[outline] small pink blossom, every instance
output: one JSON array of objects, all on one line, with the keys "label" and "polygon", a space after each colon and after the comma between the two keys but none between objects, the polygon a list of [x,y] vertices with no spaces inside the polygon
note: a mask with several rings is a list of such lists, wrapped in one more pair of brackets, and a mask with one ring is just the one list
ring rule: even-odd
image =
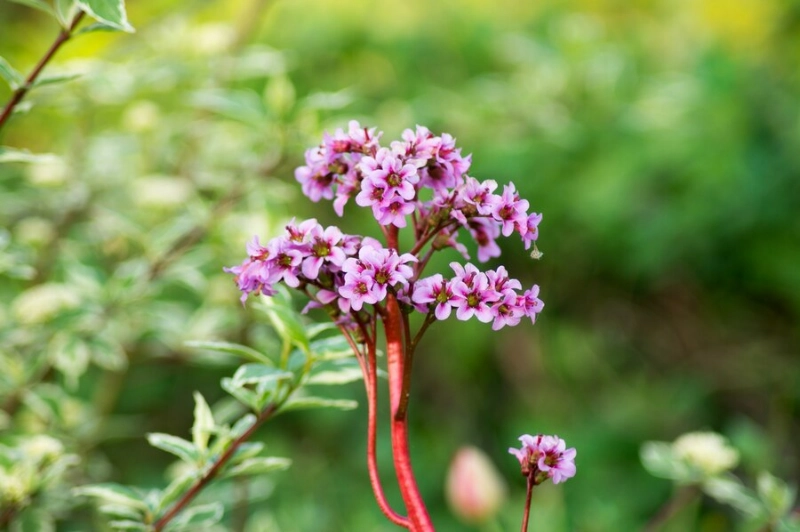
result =
[{"label": "small pink blossom", "polygon": [[535,484],[540,484],[550,477],[555,485],[575,476],[576,468],[574,461],[576,456],[576,449],[572,448],[567,449],[564,441],[557,436],[551,436],[541,435],[533,436],[526,434],[519,438],[523,445],[521,449],[509,448],[509,453],[514,455],[519,460],[522,474],[533,478]]}]

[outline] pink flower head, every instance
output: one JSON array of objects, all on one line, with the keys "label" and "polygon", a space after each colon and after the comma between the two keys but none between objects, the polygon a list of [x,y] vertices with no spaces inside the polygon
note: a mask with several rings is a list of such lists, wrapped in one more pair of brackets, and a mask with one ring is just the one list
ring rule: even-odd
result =
[{"label": "pink flower head", "polygon": [[388,201],[378,207],[376,210],[373,205],[373,211],[378,222],[384,226],[393,225],[399,228],[403,228],[407,226],[406,216],[411,214],[415,209],[415,203],[406,201],[399,196],[395,196]]},{"label": "pink flower head", "polygon": [[335,225],[324,229],[318,224],[308,233],[308,255],[303,261],[301,270],[304,276],[310,280],[316,279],[319,275],[320,269],[325,262],[338,270],[342,265],[346,258],[345,250],[338,245],[343,238],[341,231]]},{"label": "pink flower head", "polygon": [[526,316],[530,318],[532,323],[535,323],[536,315],[542,311],[544,307],[544,303],[538,298],[539,290],[539,285],[533,285],[533,287],[525,292],[521,297],[522,301],[520,303]]},{"label": "pink flower head", "polygon": [[305,154],[306,165],[299,167],[295,170],[295,175],[296,179],[301,185],[303,193],[314,202],[318,202],[322,198],[329,199],[333,199],[333,188],[335,176],[329,169],[324,152],[318,147],[307,150]]},{"label": "pink flower head", "polygon": [[576,448],[566,449],[565,441],[555,436],[538,435],[534,436],[526,434],[519,438],[523,445],[521,449],[509,448],[509,453],[514,455],[519,460],[522,474],[533,478],[535,485],[540,484],[550,477],[555,485],[575,476],[576,468],[574,461],[576,454]]},{"label": "pink flower head", "polygon": [[530,248],[532,242],[537,240],[538,236],[538,225],[542,219],[542,214],[533,213],[528,216],[526,223],[525,231],[522,232],[522,236],[525,247],[526,250]]},{"label": "pink flower head", "polygon": [[518,297],[514,291],[509,289],[500,294],[500,299],[492,305],[491,312],[494,318],[492,326],[492,330],[498,330],[507,325],[512,326],[517,325],[525,314],[524,310],[519,304]]},{"label": "pink flower head", "polygon": [[521,232],[527,230],[527,224],[528,216],[527,211],[529,204],[527,200],[520,199],[512,182],[504,187],[504,191],[499,201],[495,203],[492,213],[495,220],[502,223],[502,234],[507,237],[516,229]]},{"label": "pink flower head", "polygon": [[452,308],[451,301],[453,298],[453,293],[451,283],[443,278],[442,274],[436,274],[430,277],[421,279],[415,283],[412,298],[413,302],[422,307],[423,311],[427,312],[430,303],[435,303],[434,312],[435,317],[440,320],[446,319],[450,316]]},{"label": "pink flower head", "polygon": [[360,170],[364,176],[364,182],[371,181],[374,185],[386,189],[387,198],[397,195],[406,200],[412,200],[416,194],[415,184],[419,182],[419,176],[415,165],[406,163],[403,158],[399,157],[387,148],[380,148],[374,158],[367,156],[362,159],[359,165]]},{"label": "pink flower head", "polygon": [[293,246],[291,241],[285,238],[274,238],[268,245],[271,257],[270,262],[271,269],[276,273],[275,282],[282,280],[289,286],[294,288],[299,286],[300,281],[297,275],[300,271],[300,266],[304,258],[304,253]]},{"label": "pink flower head", "polygon": [[494,180],[488,180],[481,182],[474,178],[468,176],[464,186],[459,191],[459,198],[466,204],[474,206],[476,212],[480,215],[486,216],[491,214],[494,208],[500,201],[499,197],[493,193],[498,185]]},{"label": "pink flower head", "polygon": [[470,285],[463,281],[453,280],[453,305],[456,309],[456,317],[460,320],[467,320],[474,315],[480,322],[488,323],[494,319],[489,304],[498,300],[499,294],[489,287],[488,279],[484,273],[478,272],[472,276]]}]

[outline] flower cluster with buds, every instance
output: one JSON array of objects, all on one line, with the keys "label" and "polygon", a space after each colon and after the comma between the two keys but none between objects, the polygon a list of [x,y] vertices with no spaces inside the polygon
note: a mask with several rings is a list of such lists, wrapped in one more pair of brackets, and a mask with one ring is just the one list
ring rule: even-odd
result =
[{"label": "flower cluster with buds", "polygon": [[574,461],[576,454],[576,449],[572,448],[567,449],[565,441],[557,436],[538,435],[532,436],[527,434],[518,438],[522,443],[522,449],[509,448],[509,453],[514,455],[519,460],[522,474],[532,480],[533,485],[540,484],[549,478],[555,485],[575,476],[576,468]]},{"label": "flower cluster with buds", "polygon": [[479,181],[467,175],[472,157],[462,155],[451,135],[434,136],[427,128],[419,126],[402,134],[402,140],[391,142],[389,148],[379,145],[380,133],[351,121],[347,132],[339,129],[305,154],[305,164],[294,172],[305,195],[315,202],[332,198],[335,212],[341,216],[348,200],[354,195],[357,206],[369,207],[384,233],[413,225],[414,245],[406,254],[373,238],[343,234],[336,226],[324,227],[313,219],[287,225],[285,233],[262,245],[256,237],[247,247],[248,256],[242,264],[225,270],[234,274],[244,302],[249,294],[273,295],[276,282],[303,290],[311,299],[310,307],[328,307],[345,322],[352,311],[360,312],[365,305],[379,305],[391,291],[401,303],[442,320],[454,313],[462,321],[474,317],[496,329],[517,324],[525,317],[533,322],[543,307],[536,284],[527,290],[502,267],[484,272],[472,264],[451,263],[453,275],[420,276],[433,252],[450,247],[469,259],[465,246],[457,240],[462,231],[477,242],[477,259],[482,263],[501,254],[495,239],[517,233],[527,249],[537,238],[541,214],[528,212],[529,202],[520,198],[513,184],[506,184],[498,195],[498,184],[492,180]]}]

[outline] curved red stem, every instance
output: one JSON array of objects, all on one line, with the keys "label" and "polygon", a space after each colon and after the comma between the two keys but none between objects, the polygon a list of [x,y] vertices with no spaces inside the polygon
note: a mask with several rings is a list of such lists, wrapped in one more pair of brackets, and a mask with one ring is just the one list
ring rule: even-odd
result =
[{"label": "curved red stem", "polygon": [[[384,319],[387,365],[389,380],[389,387],[391,423],[391,435],[394,463],[400,489],[407,509],[411,532],[424,532],[435,531],[418,488],[412,469],[408,444],[407,410],[400,406],[406,403],[402,396],[408,392],[404,384],[406,377],[405,372],[410,368],[406,366],[403,336],[403,321],[400,307],[394,294],[388,293]],[[398,229],[392,225],[386,230],[388,247],[398,250]]]}]

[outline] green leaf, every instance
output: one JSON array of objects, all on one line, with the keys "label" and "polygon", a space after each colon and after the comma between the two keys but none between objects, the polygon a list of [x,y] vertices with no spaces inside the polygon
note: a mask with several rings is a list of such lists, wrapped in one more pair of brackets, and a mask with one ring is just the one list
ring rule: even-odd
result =
[{"label": "green leaf", "polygon": [[151,433],[147,435],[148,442],[153,446],[170,453],[191,464],[196,464],[200,457],[197,448],[190,442],[179,437],[162,433]]},{"label": "green leaf", "polygon": [[137,492],[129,487],[113,483],[103,483],[79,487],[73,490],[74,494],[97,498],[108,503],[125,506],[138,509],[144,512],[148,509],[141,495]]},{"label": "green leaf", "polygon": [[703,483],[702,488],[705,493],[719,502],[729,505],[744,514],[750,516],[757,516],[761,515],[764,509],[762,505],[750,491],[745,488],[737,478],[730,475],[715,477],[707,480]]},{"label": "green leaf", "polygon": [[783,517],[792,507],[796,495],[796,491],[788,486],[784,481],[766,472],[761,472],[757,479],[757,493],[769,512],[769,515],[775,518]]},{"label": "green leaf", "polygon": [[188,341],[183,344],[188,347],[192,347],[231,354],[260,363],[274,366],[274,362],[270,358],[256,350],[246,346],[234,343],[219,341],[203,341],[197,340],[195,341]]},{"label": "green leaf", "polygon": [[62,331],[54,336],[50,343],[49,348],[50,356],[54,367],[62,373],[67,379],[67,384],[73,389],[77,387],[78,379],[84,374],[88,367],[91,356],[91,351],[86,343],[79,338],[71,334],[67,331]]},{"label": "green leaf", "polygon": [[115,518],[137,520],[141,519],[142,515],[140,511],[134,508],[127,506],[116,504],[105,504],[98,507],[99,511],[104,515]]},{"label": "green leaf", "polygon": [[93,362],[103,368],[112,371],[119,371],[127,368],[128,360],[126,354],[122,345],[114,339],[103,337],[95,337],[90,342],[90,346]]},{"label": "green leaf", "polygon": [[33,83],[32,87],[36,87],[67,82],[79,78],[83,74],[76,73],[71,74],[60,74],[56,75],[44,76],[39,78]]},{"label": "green leaf", "polygon": [[353,351],[344,336],[340,334],[335,336],[313,341],[310,345],[310,349],[314,355],[315,360],[320,361],[334,360],[351,357],[354,355]]},{"label": "green leaf", "polygon": [[236,439],[243,435],[246,431],[250,429],[257,420],[256,416],[252,414],[246,414],[235,423],[230,430],[230,434],[232,438]]},{"label": "green leaf", "polygon": [[291,459],[276,457],[257,457],[247,459],[231,468],[225,473],[224,477],[233,477],[247,475],[257,475],[284,470],[290,467],[292,463]]},{"label": "green leaf", "polygon": [[117,28],[105,23],[100,22],[96,22],[82,28],[73,34],[75,35],[79,35],[87,33],[100,32],[98,31],[107,32],[118,31]]},{"label": "green leaf", "polygon": [[286,371],[280,370],[271,366],[260,364],[245,364],[238,368],[233,377],[234,382],[240,385],[256,384],[294,378],[294,374]]},{"label": "green leaf", "polygon": [[221,381],[221,387],[242,403],[257,411],[260,411],[260,401],[257,394],[243,387],[241,383],[237,382],[230,378],[223,378]]},{"label": "green leaf", "polygon": [[640,458],[645,469],[654,476],[679,481],[686,482],[692,480],[692,473],[685,463],[675,457],[671,444],[664,442],[645,442],[642,446],[640,452]]},{"label": "green leaf", "polygon": [[322,371],[313,375],[308,379],[307,384],[326,385],[339,385],[361,380],[363,376],[361,369],[358,367],[346,367],[336,370]]},{"label": "green leaf", "polygon": [[[4,146],[0,146],[0,163],[18,162],[25,163],[32,163],[51,162],[59,160],[59,157],[53,154],[35,154],[28,151]],[[0,70],[2,70],[2,65],[0,60]]]},{"label": "green leaf", "polygon": [[244,442],[236,450],[230,460],[231,465],[256,456],[264,450],[265,446],[262,442]]},{"label": "green leaf", "polygon": [[299,398],[291,398],[281,407],[281,412],[286,411],[317,408],[331,408],[343,410],[350,410],[354,409],[359,405],[355,400],[335,399],[329,399],[317,397],[301,397]]},{"label": "green leaf", "polygon": [[7,60],[0,56],[0,75],[8,84],[12,90],[16,90],[25,84],[24,76],[21,74],[9,64]]},{"label": "green leaf", "polygon": [[55,14],[63,29],[68,29],[71,25],[75,17],[79,10],[74,0],[55,0]]},{"label": "green leaf", "polygon": [[197,472],[190,472],[190,473],[182,475],[171,482],[162,492],[157,508],[157,512],[162,512],[171,506],[188,488],[194,484],[197,478]]},{"label": "green leaf", "polygon": [[123,0],[78,0],[77,5],[88,14],[100,22],[105,23],[114,28],[123,31],[131,33],[135,31],[128,21]]},{"label": "green leaf", "polygon": [[149,530],[149,526],[139,522],[128,520],[115,520],[108,523],[115,530],[128,530],[145,531]]},{"label": "green leaf", "polygon": [[260,304],[255,307],[265,313],[271,324],[278,334],[285,342],[289,342],[301,349],[307,354],[310,349],[309,338],[304,326],[300,320],[298,315],[290,306],[290,302],[287,297],[282,297],[278,295],[268,298],[262,298]]},{"label": "green leaf", "polygon": [[215,524],[220,521],[223,515],[223,505],[220,501],[189,508],[180,513],[176,518],[171,521],[165,529],[170,531],[187,530],[195,531],[208,526]]},{"label": "green leaf", "polygon": [[194,414],[194,422],[191,431],[194,445],[200,452],[204,452],[207,448],[208,441],[212,432],[215,430],[215,422],[210,408],[201,394],[195,391],[194,394],[195,403]]},{"label": "green leaf", "polygon": [[9,1],[36,9],[55,17],[55,13],[52,7],[47,3],[42,0],[9,0]]}]

